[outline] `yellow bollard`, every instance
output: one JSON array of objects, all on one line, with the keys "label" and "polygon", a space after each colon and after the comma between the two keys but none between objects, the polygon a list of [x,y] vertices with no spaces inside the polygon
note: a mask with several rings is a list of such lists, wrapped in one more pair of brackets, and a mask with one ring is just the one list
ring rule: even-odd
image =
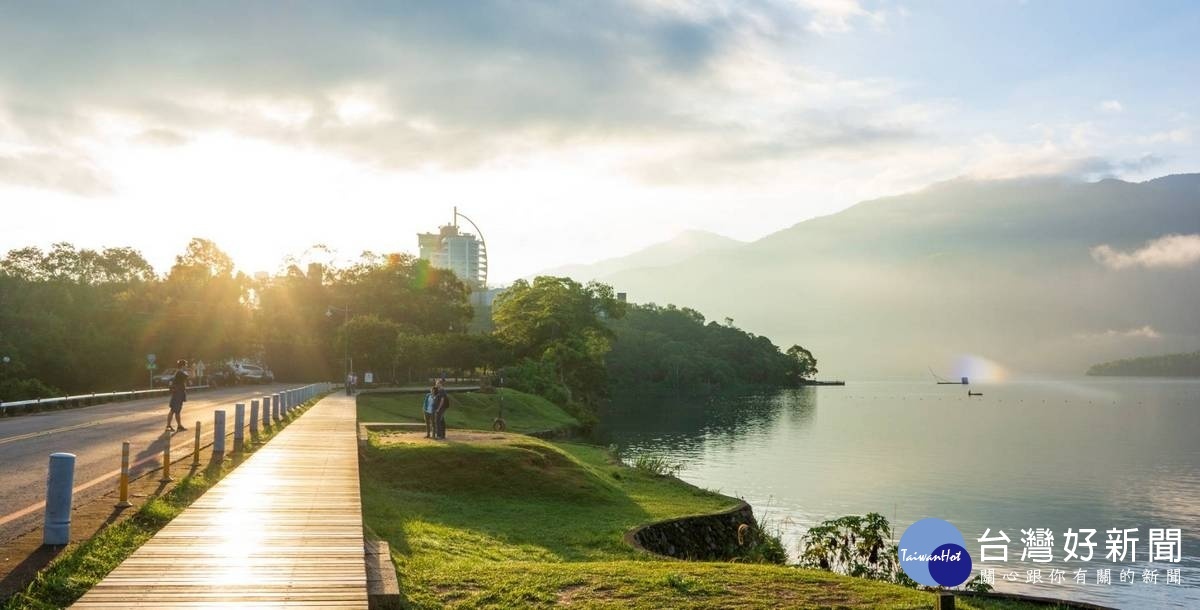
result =
[{"label": "yellow bollard", "polygon": [[200,463],[201,433],[201,421],[196,421],[194,425],[194,444],[192,465],[197,467]]},{"label": "yellow bollard", "polygon": [[128,499],[129,465],[130,443],[126,440],[122,445],[121,470],[119,482],[119,500],[115,507],[122,508],[126,508],[132,506]]},{"label": "yellow bollard", "polygon": [[170,471],[171,457],[170,453],[171,447],[171,434],[168,430],[164,435],[165,444],[164,445],[163,457],[162,476],[159,482],[169,482],[174,480],[170,475]]}]

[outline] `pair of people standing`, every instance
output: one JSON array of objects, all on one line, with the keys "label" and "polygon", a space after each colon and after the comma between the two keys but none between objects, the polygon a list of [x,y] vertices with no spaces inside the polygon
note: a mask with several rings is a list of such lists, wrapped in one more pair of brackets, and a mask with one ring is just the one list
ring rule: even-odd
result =
[{"label": "pair of people standing", "polygon": [[423,405],[423,409],[427,432],[425,437],[437,440],[445,440],[445,412],[449,407],[450,399],[443,385],[440,381],[431,388],[430,392],[426,394]]}]

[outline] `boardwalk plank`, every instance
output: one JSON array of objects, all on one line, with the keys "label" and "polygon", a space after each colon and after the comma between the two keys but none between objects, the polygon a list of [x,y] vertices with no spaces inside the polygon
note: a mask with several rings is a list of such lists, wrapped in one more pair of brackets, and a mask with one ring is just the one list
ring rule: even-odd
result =
[{"label": "boardwalk plank", "polygon": [[354,398],[331,394],[314,406],[190,506],[73,605],[73,609],[152,608],[163,610],[204,608],[223,609],[265,608],[366,610],[368,603],[363,541]]}]

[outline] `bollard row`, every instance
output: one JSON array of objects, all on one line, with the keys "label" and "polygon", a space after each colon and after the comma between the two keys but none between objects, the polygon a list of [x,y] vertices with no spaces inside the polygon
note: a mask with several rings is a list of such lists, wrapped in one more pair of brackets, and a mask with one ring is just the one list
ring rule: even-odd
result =
[{"label": "bollard row", "polygon": [[[43,535],[43,545],[61,546],[69,543],[74,486],[74,471],[76,456],[70,453],[55,453],[50,455],[48,470]],[[293,410],[313,398],[330,390],[333,384],[321,383],[285,391],[261,398],[261,422],[263,430],[268,430],[273,422],[279,422],[292,414]],[[260,401],[256,399],[251,401],[248,424],[244,402],[236,404],[234,416],[233,447],[235,453],[242,453],[245,447],[244,427],[249,426],[252,439],[257,440],[259,435]],[[129,501],[130,463],[130,443],[126,440],[122,445],[117,508],[133,506]],[[225,410],[216,410],[214,417],[213,458],[220,459],[225,453],[225,432],[226,414]],[[161,482],[171,482],[171,433],[165,433],[162,438],[164,445],[163,449]],[[201,433],[201,421],[196,421],[194,425],[193,467],[200,465]]]}]

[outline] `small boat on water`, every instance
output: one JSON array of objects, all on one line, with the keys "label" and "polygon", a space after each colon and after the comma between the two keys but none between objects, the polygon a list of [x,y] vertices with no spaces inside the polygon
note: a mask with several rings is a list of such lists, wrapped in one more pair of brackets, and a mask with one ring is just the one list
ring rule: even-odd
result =
[{"label": "small boat on water", "polygon": [[935,380],[938,385],[969,385],[969,378],[966,376],[961,377],[959,381],[955,381],[939,376],[933,371],[931,367],[928,367],[931,374],[935,379]]}]

